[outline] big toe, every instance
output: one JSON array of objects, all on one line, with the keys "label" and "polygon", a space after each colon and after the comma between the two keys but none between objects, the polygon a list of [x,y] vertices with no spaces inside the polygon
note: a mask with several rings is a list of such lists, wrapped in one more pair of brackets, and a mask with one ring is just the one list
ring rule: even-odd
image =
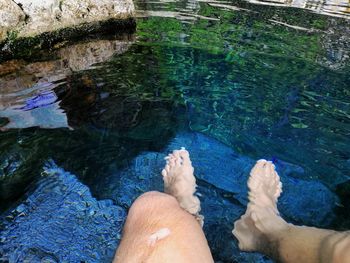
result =
[{"label": "big toe", "polygon": [[261,159],[257,161],[255,165],[252,169],[250,173],[251,176],[258,176],[262,174],[264,172],[267,161],[265,159]]}]

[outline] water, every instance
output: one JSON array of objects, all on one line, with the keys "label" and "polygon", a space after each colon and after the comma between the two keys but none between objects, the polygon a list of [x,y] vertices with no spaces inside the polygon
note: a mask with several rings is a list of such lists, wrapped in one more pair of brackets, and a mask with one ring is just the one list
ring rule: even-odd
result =
[{"label": "water", "polygon": [[[81,182],[88,186],[94,197],[98,199],[108,198],[127,208],[131,201],[131,197],[121,204],[115,196],[115,190],[119,182],[110,176],[126,169],[146,152],[167,153],[174,141],[187,142],[181,137],[184,132],[206,135],[198,141],[209,144],[205,151],[218,153],[215,157],[217,162],[230,162],[234,153],[245,164],[260,158],[272,159],[280,166],[296,167],[289,175],[294,180],[306,180],[316,183],[320,182],[338,196],[332,220],[323,225],[314,218],[298,220],[289,215],[289,220],[337,229],[350,228],[349,206],[348,202],[350,159],[349,141],[350,129],[350,27],[349,2],[291,2],[287,4],[277,1],[137,1],[137,31],[135,35],[109,36],[59,48],[24,61],[19,59],[0,65],[0,170],[1,207],[3,211],[20,203],[26,193],[34,191],[43,166],[49,160],[54,160],[59,166],[76,175]],[[230,190],[222,183],[230,174],[217,174],[215,180],[209,180],[200,167],[211,169],[212,159],[199,158],[195,146],[191,146],[199,172],[201,191],[210,196],[213,192],[225,202],[235,204],[240,200],[237,196],[230,197]],[[304,184],[304,200],[315,194]],[[134,190],[141,184],[136,177],[132,180]],[[220,151],[229,153],[220,157]],[[293,206],[291,200],[285,207]],[[149,188],[141,188],[140,193]]]}]

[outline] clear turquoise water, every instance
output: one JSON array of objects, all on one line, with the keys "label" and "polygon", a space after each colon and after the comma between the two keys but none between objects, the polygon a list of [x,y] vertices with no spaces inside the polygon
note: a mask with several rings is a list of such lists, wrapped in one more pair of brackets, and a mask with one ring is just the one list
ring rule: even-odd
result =
[{"label": "clear turquoise water", "polygon": [[173,137],[183,131],[199,132],[223,142],[236,152],[254,159],[265,158],[285,161],[302,167],[305,171],[303,179],[320,181],[340,197],[336,225],[342,229],[350,226],[347,198],[349,191],[350,152],[349,148],[350,122],[350,25],[348,11],[329,12],[326,4],[319,14],[308,10],[275,6],[258,5],[238,1],[216,2],[137,1],[138,17],[136,35],[124,37],[122,48],[109,36],[93,44],[91,49],[113,50],[109,53],[74,66],[71,62],[70,68],[61,66],[69,62],[63,51],[46,63],[41,57],[24,62],[11,73],[1,75],[0,150],[0,187],[1,205],[3,209],[15,204],[39,176],[42,165],[49,159],[73,173],[90,188],[95,197],[106,197],[99,187],[99,182],[108,171],[121,169],[143,151],[162,151]]}]

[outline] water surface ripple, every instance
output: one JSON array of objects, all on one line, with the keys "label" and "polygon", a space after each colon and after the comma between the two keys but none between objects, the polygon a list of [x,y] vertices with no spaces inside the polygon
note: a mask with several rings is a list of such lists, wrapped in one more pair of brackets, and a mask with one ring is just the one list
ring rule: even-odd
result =
[{"label": "water surface ripple", "polygon": [[[0,64],[0,209],[14,208],[33,193],[41,195],[39,187],[44,165],[50,160],[76,176],[77,180],[88,187],[93,197],[98,199],[110,199],[125,210],[136,196],[161,184],[157,171],[161,169],[164,155],[174,147],[187,146],[192,153],[205,211],[209,215],[207,230],[215,258],[224,262],[249,262],[249,255],[240,253],[230,233],[232,222],[244,210],[246,177],[255,160],[261,158],[273,160],[283,176],[285,192],[280,204],[282,213],[289,220],[297,223],[347,230],[350,226],[349,202],[350,140],[350,26],[348,2],[260,1],[137,1],[137,31],[135,35],[111,36],[71,44],[61,43],[51,50],[25,58],[16,59]],[[55,180],[44,189],[55,188]],[[231,249],[221,250],[224,242]],[[224,239],[215,233],[224,233]]]}]

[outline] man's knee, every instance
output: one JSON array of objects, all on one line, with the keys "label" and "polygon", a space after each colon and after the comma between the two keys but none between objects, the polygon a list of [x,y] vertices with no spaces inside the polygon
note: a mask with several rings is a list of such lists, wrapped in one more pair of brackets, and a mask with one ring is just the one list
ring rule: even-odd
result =
[{"label": "man's knee", "polygon": [[171,208],[169,209],[174,209],[175,207],[179,207],[179,205],[177,201],[173,196],[163,193],[156,191],[151,191],[143,194],[136,199],[133,203],[129,211],[129,215],[131,213],[147,213],[147,211],[150,211],[166,209]]}]

